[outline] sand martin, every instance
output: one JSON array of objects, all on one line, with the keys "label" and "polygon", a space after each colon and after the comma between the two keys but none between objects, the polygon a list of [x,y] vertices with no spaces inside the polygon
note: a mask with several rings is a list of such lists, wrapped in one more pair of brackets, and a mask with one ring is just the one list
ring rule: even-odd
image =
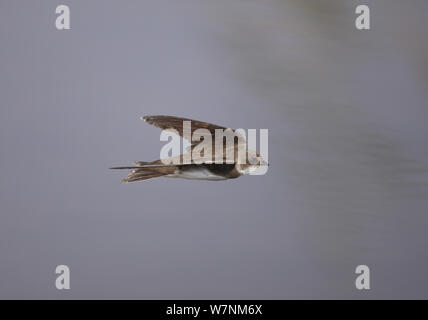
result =
[{"label": "sand martin", "polygon": [[[133,166],[128,166],[114,167],[109,169],[127,169],[132,170],[122,182],[125,183],[160,177],[165,177],[215,181],[238,178],[243,175],[249,174],[263,165],[268,165],[264,160],[261,155],[254,151],[246,150],[246,141],[236,130],[216,125],[209,123],[185,118],[161,115],[155,115],[141,117],[142,120],[163,130],[173,131],[190,142],[190,146],[187,150],[190,154],[202,141],[192,141],[192,137],[196,130],[203,129],[208,130],[213,138],[219,130],[224,133],[222,140],[226,141],[229,134],[232,136],[232,144],[223,143],[223,152],[220,152],[221,148],[217,148],[212,138],[212,157],[208,160],[201,163],[192,158],[187,164],[185,160],[186,154],[181,154],[180,156],[157,160],[149,162],[135,161]],[[238,159],[238,149],[243,147],[245,157],[243,161]],[[232,158],[230,158],[227,149],[231,145],[234,150]]]}]

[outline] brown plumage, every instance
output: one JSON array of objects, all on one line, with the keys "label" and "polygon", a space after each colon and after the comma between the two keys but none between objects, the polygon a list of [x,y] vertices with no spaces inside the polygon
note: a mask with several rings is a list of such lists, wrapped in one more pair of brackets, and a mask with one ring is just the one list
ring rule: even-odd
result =
[{"label": "brown plumage", "polygon": [[[233,179],[248,173],[261,165],[263,160],[256,152],[251,153],[259,162],[255,164],[249,163],[247,159],[247,164],[237,164],[238,145],[242,142],[234,136],[234,160],[226,162],[226,144],[224,144],[223,155],[223,163],[217,164],[213,161],[199,164],[193,162],[186,164],[183,160],[183,155],[179,156],[178,164],[165,164],[160,160],[149,162],[136,161],[133,166],[114,167],[110,169],[130,169],[132,170],[122,182],[131,182],[159,177],[169,177],[190,179],[217,180]],[[216,129],[226,130],[226,135],[234,135],[236,131],[210,123],[184,118],[160,115],[142,117],[141,119],[148,123],[164,130],[168,130],[176,132],[182,137],[186,139],[192,136],[196,129],[207,129],[214,138]],[[191,128],[191,132],[186,132],[183,126],[183,121],[190,121]],[[217,157],[213,138],[213,144],[212,149],[213,155],[213,159],[217,159]],[[199,141],[195,142],[191,142],[190,153],[199,143]],[[237,137],[242,137],[238,133]],[[249,154],[247,150],[247,158]]]}]

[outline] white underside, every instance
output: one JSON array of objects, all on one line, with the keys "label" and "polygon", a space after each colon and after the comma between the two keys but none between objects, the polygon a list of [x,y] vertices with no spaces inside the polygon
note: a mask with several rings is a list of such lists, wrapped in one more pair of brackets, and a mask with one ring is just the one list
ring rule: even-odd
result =
[{"label": "white underside", "polygon": [[196,168],[198,169],[187,170],[183,172],[181,171],[177,171],[173,174],[167,175],[167,177],[176,178],[190,179],[199,180],[225,180],[226,178],[222,176],[212,174],[210,171],[204,168]]}]

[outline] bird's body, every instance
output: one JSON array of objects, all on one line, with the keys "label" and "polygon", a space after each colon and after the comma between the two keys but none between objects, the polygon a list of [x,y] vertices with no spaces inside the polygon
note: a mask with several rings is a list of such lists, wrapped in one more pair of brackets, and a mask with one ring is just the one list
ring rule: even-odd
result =
[{"label": "bird's body", "polygon": [[167,177],[199,180],[223,180],[235,178],[239,177],[240,175],[235,169],[235,164],[194,164],[190,165],[177,166],[177,170],[173,174],[169,174]]},{"label": "bird's body", "polygon": [[[186,162],[184,154],[177,157],[149,162],[138,161],[134,162],[135,166],[115,167],[110,169],[130,169],[132,170],[122,182],[131,182],[160,177],[179,178],[197,180],[209,180],[214,181],[238,178],[242,175],[248,174],[259,167],[263,164],[263,159],[256,152],[250,151],[246,151],[246,161],[243,163],[238,160],[238,149],[244,142],[237,141],[233,140],[234,156],[233,160],[226,158],[227,150],[225,145],[220,159],[219,152],[215,152],[215,147],[213,144],[212,153],[212,160],[200,163],[194,161]],[[224,130],[229,134],[235,134],[233,138],[240,136],[234,130],[204,122],[183,118],[167,116],[148,116],[141,118],[145,121],[164,130],[172,130],[187,140],[198,129],[204,129],[209,131],[212,136],[215,136],[215,131],[219,129]],[[190,121],[190,131],[186,133],[186,128],[182,121]],[[200,143],[191,143],[190,152]]]}]

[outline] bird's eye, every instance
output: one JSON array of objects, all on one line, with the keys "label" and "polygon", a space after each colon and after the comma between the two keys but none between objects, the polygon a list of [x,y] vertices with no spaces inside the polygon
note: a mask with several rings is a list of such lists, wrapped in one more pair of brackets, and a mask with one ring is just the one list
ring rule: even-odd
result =
[{"label": "bird's eye", "polygon": [[260,164],[260,159],[256,157],[252,157],[254,158],[251,158],[250,163],[254,165],[256,165]]}]

